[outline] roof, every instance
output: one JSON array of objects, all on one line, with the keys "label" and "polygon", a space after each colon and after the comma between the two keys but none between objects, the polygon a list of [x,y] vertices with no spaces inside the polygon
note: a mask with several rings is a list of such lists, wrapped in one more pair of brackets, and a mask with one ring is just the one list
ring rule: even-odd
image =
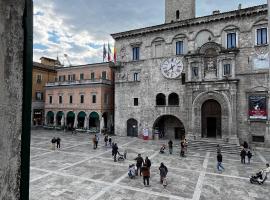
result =
[{"label": "roof", "polygon": [[33,62],[33,69],[36,68],[42,70],[54,72],[56,72],[55,67],[54,66],[50,66],[42,64],[37,62]]},{"label": "roof", "polygon": [[114,63],[112,62],[103,62],[101,63],[93,63],[89,64],[79,65],[64,67],[57,67],[56,70],[63,70],[68,69],[66,70],[71,69],[81,68],[88,67],[99,67],[103,66],[110,67],[114,65]]},{"label": "roof", "polygon": [[241,17],[254,15],[263,14],[267,14],[267,4],[262,4],[264,5],[260,5],[247,8],[243,9],[235,10],[227,12],[211,15],[190,19],[168,23],[137,29],[132,30],[118,33],[111,34],[111,35],[115,40],[127,37],[132,37],[140,35],[145,34],[167,30],[170,30],[180,28],[193,26],[214,22]]}]

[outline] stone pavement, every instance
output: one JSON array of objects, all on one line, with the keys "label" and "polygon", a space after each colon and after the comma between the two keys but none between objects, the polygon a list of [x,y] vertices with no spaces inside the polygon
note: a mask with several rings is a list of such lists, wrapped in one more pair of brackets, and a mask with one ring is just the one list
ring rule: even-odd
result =
[{"label": "stone pavement", "polygon": [[[111,149],[104,147],[103,138],[100,138],[100,147],[95,151],[91,142],[91,135],[83,134],[71,135],[71,133],[65,133],[56,131],[32,130],[31,152],[30,196],[30,200],[170,200],[210,200],[265,200],[269,199],[270,191],[270,181],[261,186],[249,184],[248,176],[256,172],[265,166],[265,161],[270,161],[270,154],[266,152],[257,152],[250,165],[242,165],[239,160],[239,156],[235,155],[223,155],[224,160],[223,164],[226,170],[222,174],[217,172],[216,167],[216,157],[215,153],[199,151],[189,151],[186,158],[179,158],[179,149],[174,149],[173,155],[165,154],[159,154],[160,145],[168,141],[144,141],[137,138],[119,137],[112,137],[119,147],[119,152],[127,151],[127,161],[114,163],[111,154]],[[142,178],[138,177],[132,180],[127,177],[128,165],[134,163],[134,159],[140,152],[144,158],[148,155],[152,162],[150,183],[151,187],[144,187]],[[158,167],[162,161],[167,166],[169,171],[168,176],[168,185],[165,189],[159,183],[159,174]],[[61,149],[52,151],[50,141],[53,136],[61,138]]]}]

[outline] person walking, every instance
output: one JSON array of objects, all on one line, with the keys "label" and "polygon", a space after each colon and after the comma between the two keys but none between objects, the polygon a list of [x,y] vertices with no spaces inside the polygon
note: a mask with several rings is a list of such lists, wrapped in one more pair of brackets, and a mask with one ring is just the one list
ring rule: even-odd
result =
[{"label": "person walking", "polygon": [[151,162],[149,158],[147,157],[146,157],[144,162],[149,169],[151,168]]},{"label": "person walking", "polygon": [[110,136],[108,140],[109,141],[109,145],[112,146],[112,138]]},{"label": "person walking", "polygon": [[135,158],[136,162],[137,172],[138,175],[139,173],[141,177],[142,174],[141,173],[141,168],[144,162],[143,157],[142,159],[141,154],[138,154],[137,158]]},{"label": "person walking", "polygon": [[107,147],[108,140],[108,136],[106,135],[104,138],[105,146]]},{"label": "person walking", "polygon": [[245,164],[246,150],[243,148],[241,151],[240,155],[241,159],[241,163],[244,164]]},{"label": "person walking", "polygon": [[171,139],[168,143],[169,149],[169,153],[172,154],[173,150],[173,143]]},{"label": "person walking", "polygon": [[114,158],[114,162],[117,162],[116,157],[118,153],[118,147],[116,142],[114,145],[113,143],[112,150],[112,154]]},{"label": "person walking", "polygon": [[96,150],[98,147],[99,138],[98,135],[95,135],[95,140]]},{"label": "person walking", "polygon": [[51,141],[52,145],[52,150],[56,150],[55,149],[56,138],[54,136]]},{"label": "person walking", "polygon": [[180,144],[181,148],[180,155],[181,157],[185,157],[185,147],[184,140],[182,140]]},{"label": "person walking", "polygon": [[59,148],[60,150],[60,144],[61,140],[58,136],[56,140],[57,146],[57,150]]},{"label": "person walking", "polygon": [[93,145],[93,149],[96,149],[96,135],[94,135],[92,139]]},{"label": "person walking", "polygon": [[[146,165],[148,164],[144,163],[142,168],[141,169],[143,177],[143,182],[144,186],[150,186],[149,184],[150,172],[150,168]],[[147,185],[146,184],[147,181]]]},{"label": "person walking", "polygon": [[222,155],[223,154],[219,153],[217,155],[217,170],[220,172],[222,172],[222,169],[224,172],[225,169],[222,164]]},{"label": "person walking", "polygon": [[160,183],[163,184],[163,180],[166,178],[168,171],[167,167],[163,164],[165,163],[161,163],[160,168],[159,166],[160,176]]},{"label": "person walking", "polygon": [[250,164],[251,157],[253,156],[251,152],[251,150],[248,150],[247,154],[248,160],[248,164]]}]

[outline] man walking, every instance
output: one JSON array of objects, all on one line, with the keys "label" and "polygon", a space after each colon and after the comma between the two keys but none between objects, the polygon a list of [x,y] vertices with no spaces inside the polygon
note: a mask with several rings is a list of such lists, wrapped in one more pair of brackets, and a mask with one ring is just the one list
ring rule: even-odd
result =
[{"label": "man walking", "polygon": [[223,154],[219,153],[217,155],[217,170],[220,172],[222,172],[222,169],[224,172],[225,169],[222,165],[222,155]]},{"label": "man walking", "polygon": [[245,164],[246,150],[243,148],[241,151],[240,155],[241,159],[241,163],[244,164]]},{"label": "man walking", "polygon": [[169,153],[172,154],[173,150],[173,143],[171,139],[168,143],[169,149]]},{"label": "man walking", "polygon": [[57,150],[59,148],[60,150],[60,142],[61,140],[58,136],[56,140],[57,146]]},{"label": "man walking", "polygon": [[116,157],[118,153],[118,147],[116,142],[114,145],[113,143],[112,150],[112,154],[114,158],[114,162],[117,162]]},{"label": "man walking", "polygon": [[134,159],[136,160],[137,174],[139,173],[141,177],[142,174],[141,173],[141,168],[144,162],[143,157],[142,159],[141,154],[138,154],[138,157]]}]

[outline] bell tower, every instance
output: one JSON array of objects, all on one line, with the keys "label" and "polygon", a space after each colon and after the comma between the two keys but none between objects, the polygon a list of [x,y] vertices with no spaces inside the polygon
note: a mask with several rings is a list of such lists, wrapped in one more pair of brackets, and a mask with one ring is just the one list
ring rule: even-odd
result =
[{"label": "bell tower", "polygon": [[173,22],[178,21],[195,18],[195,6],[196,0],[165,0],[165,23],[169,23]]}]

